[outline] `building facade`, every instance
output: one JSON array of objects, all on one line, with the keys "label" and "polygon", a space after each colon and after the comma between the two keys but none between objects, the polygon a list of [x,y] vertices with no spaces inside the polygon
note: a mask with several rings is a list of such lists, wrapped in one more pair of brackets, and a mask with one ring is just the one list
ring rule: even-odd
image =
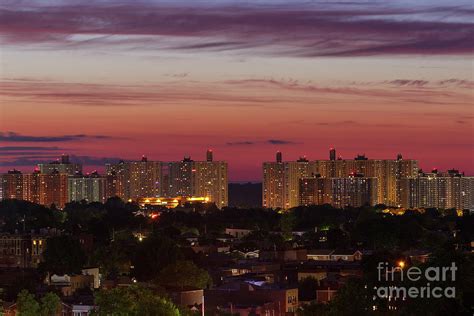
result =
[{"label": "building facade", "polygon": [[54,172],[58,172],[63,174],[74,175],[78,173],[82,173],[82,165],[77,163],[72,163],[70,160],[68,155],[62,155],[59,160],[44,164],[38,164],[38,168],[41,174],[50,174]]},{"label": "building facade", "polygon": [[[295,161],[283,162],[281,159],[281,153],[277,153],[277,158],[275,162],[263,162],[263,190],[262,194],[263,202],[263,207],[276,208],[282,208],[286,209],[300,205],[300,179],[314,176],[318,176],[322,178],[343,179],[348,178],[352,175],[357,174],[361,175],[366,178],[375,178],[377,182],[376,204],[380,203],[392,206],[399,206],[401,199],[401,192],[400,190],[401,180],[408,177],[416,177],[418,170],[418,162],[415,160],[406,160],[399,154],[396,159],[377,160],[373,159],[369,159],[363,155],[358,155],[355,159],[351,160],[336,158],[336,153],[335,149],[331,148],[329,156],[330,160],[320,160],[308,161],[305,157]],[[337,180],[342,183],[343,180]]]},{"label": "building facade", "polygon": [[456,170],[450,170],[444,174],[435,170],[430,173],[421,172],[415,177],[411,177],[402,179],[401,184],[401,206],[407,208],[436,208],[447,209],[451,208],[462,209],[474,209],[474,177],[468,177],[461,174]]},{"label": "building facade", "polygon": [[101,176],[96,172],[87,175],[77,174],[68,178],[68,201],[80,201],[84,200],[88,202],[99,202],[104,203],[106,200],[106,177]]},{"label": "building facade", "polygon": [[315,205],[330,204],[335,207],[342,208],[349,206],[358,207],[366,205],[373,205],[377,204],[377,178],[369,178],[358,175],[353,175],[345,178],[326,178],[318,177],[304,178],[300,179],[300,198],[299,205]]},{"label": "building facade", "polygon": [[185,157],[180,161],[165,162],[157,161],[148,161],[144,156],[141,161],[120,162],[116,164],[110,164],[106,165],[106,175],[107,179],[106,190],[106,197],[117,196],[125,200],[135,200],[145,198],[154,198],[161,197],[165,198],[184,197],[203,197],[210,202],[214,202],[220,208],[228,205],[228,164],[224,161],[213,161],[213,152],[209,150],[206,154],[206,161],[194,161],[189,157]]}]

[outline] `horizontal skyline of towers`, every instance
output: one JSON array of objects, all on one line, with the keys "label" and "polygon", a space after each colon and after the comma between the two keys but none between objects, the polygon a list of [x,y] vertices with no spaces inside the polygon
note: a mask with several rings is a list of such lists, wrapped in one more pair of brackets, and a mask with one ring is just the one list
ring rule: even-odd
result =
[{"label": "horizontal skyline of towers", "polygon": [[432,207],[439,208],[445,208],[468,209],[474,207],[474,177],[467,177],[460,174],[458,170],[449,170],[443,173],[435,171],[428,173],[421,172],[415,177],[405,178],[401,180],[401,206],[407,208],[417,207],[424,208]]},{"label": "horizontal skyline of towers", "polygon": [[[447,178],[438,173],[435,180],[439,182],[435,187],[429,180],[436,177],[420,173],[417,160],[405,160],[399,153],[396,159],[369,159],[363,155],[357,155],[353,160],[337,158],[335,149],[331,147],[328,160],[309,160],[304,156],[295,161],[283,161],[282,152],[276,152],[276,161],[263,163],[263,207],[289,208],[308,203],[328,203],[342,207],[346,205],[358,205],[365,201],[370,204],[385,204],[389,206],[416,207],[473,207],[471,177],[465,177],[458,173],[455,177],[450,170]],[[82,170],[82,165],[71,163],[66,155],[51,163],[38,165],[34,173],[24,173],[14,170],[2,175],[1,198],[17,198],[47,205],[54,204],[62,208],[68,201],[81,200],[104,202],[108,197],[118,196],[124,200],[159,197],[204,197],[222,207],[228,205],[228,164],[223,161],[214,161],[212,150],[207,150],[204,161],[194,161],[189,156],[179,161],[150,161],[144,156],[138,161],[122,161],[106,166],[107,173],[103,175],[95,173],[85,175],[74,170]],[[317,180],[317,186],[324,189],[325,198],[317,198],[302,191],[301,180],[313,178],[332,179],[331,181]],[[370,186],[370,190],[363,187],[363,181],[355,178],[363,178]]]},{"label": "horizontal skyline of towers", "polygon": [[161,161],[150,161],[144,156],[138,161],[121,161],[115,164],[106,164],[106,175],[100,175],[96,172],[84,175],[80,171],[83,165],[71,163],[66,155],[62,156],[60,160],[45,164],[39,164],[33,173],[23,173],[15,169],[2,175],[2,198],[21,199],[49,206],[54,203],[57,207],[63,208],[67,202],[86,200],[90,202],[103,202],[110,197],[117,196],[125,200],[158,197],[205,197],[207,201],[216,203],[217,207],[221,208],[228,205],[228,167],[226,161],[214,161],[212,150],[207,150],[205,161],[194,161],[189,156],[180,161],[165,162]]},{"label": "horizontal skyline of towers", "polygon": [[147,157],[142,157],[141,161],[120,162],[116,164],[106,164],[106,175],[108,179],[108,195],[116,195],[126,200],[144,197],[175,197],[179,196],[188,197],[196,196],[203,197],[208,197],[210,201],[215,203],[220,208],[228,205],[228,166],[226,161],[214,161],[212,151],[208,150],[205,161],[194,161],[189,157],[185,157],[180,161],[162,162],[164,161],[148,161]]},{"label": "horizontal skyline of towers", "polygon": [[295,161],[282,161],[282,152],[277,152],[275,162],[264,162],[262,166],[263,172],[263,183],[262,200],[263,207],[282,208],[291,208],[299,205],[300,201],[299,189],[300,179],[307,178],[318,175],[323,178],[345,178],[355,174],[360,174],[368,178],[377,178],[377,204],[384,204],[392,206],[398,206],[400,199],[400,179],[407,177],[415,177],[418,172],[418,161],[414,160],[404,160],[402,156],[398,154],[396,159],[369,159],[363,155],[359,155],[352,160],[346,159],[336,158],[336,150],[331,147],[329,155],[329,160],[315,160],[309,161],[305,156]]}]

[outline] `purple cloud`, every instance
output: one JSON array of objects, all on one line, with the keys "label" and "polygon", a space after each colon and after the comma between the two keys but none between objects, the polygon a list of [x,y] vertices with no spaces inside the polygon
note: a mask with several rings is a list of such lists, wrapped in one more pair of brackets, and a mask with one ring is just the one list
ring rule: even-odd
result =
[{"label": "purple cloud", "polygon": [[0,11],[0,34],[6,45],[40,44],[42,48],[65,49],[113,45],[136,49],[166,49],[182,51],[241,51],[252,50],[262,54],[309,57],[322,56],[350,56],[412,54],[472,54],[474,47],[474,35],[473,12],[469,7],[451,6],[440,6],[400,8],[381,2],[364,4],[328,3],[282,5],[284,4],[237,5],[229,3],[206,5],[197,5],[181,2],[175,4],[132,2],[59,5],[35,5],[26,3],[22,5],[4,5]]},{"label": "purple cloud", "polygon": [[35,136],[23,135],[13,132],[0,132],[0,141],[7,142],[57,142],[74,141],[86,139],[109,139],[113,137],[102,135],[89,135],[81,134],[71,135],[49,136]]}]

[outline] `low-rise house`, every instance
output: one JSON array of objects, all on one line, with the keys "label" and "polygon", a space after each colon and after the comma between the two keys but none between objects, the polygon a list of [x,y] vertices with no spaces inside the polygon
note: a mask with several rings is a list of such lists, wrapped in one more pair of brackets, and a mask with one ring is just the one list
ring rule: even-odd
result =
[{"label": "low-rise house", "polygon": [[92,290],[94,287],[94,275],[59,275],[53,274],[49,280],[49,285],[56,288],[60,290],[63,296],[72,296],[77,290],[81,289],[88,288]]},{"label": "low-rise house", "polygon": [[240,239],[248,235],[253,231],[248,229],[230,228],[226,228],[224,233],[232,236],[235,238]]},{"label": "low-rise house", "polygon": [[338,260],[347,261],[358,261],[362,260],[362,254],[360,251],[356,250],[355,251],[351,250],[335,250],[331,255],[331,260],[334,261],[340,261]]},{"label": "low-rise house", "polygon": [[307,258],[308,260],[323,261],[330,261],[331,259],[331,254],[335,252],[334,251],[333,249],[316,249],[312,250],[308,250],[307,254]]},{"label": "low-rise house", "polygon": [[98,267],[88,267],[90,268],[85,268],[81,271],[83,275],[89,275],[93,276],[93,287],[94,289],[98,289],[100,287],[101,275]]},{"label": "low-rise house", "polygon": [[232,253],[233,254],[241,258],[250,259],[258,259],[259,257],[260,250],[248,251],[246,252],[237,250],[233,250]]},{"label": "low-rise house", "polygon": [[420,250],[414,249],[416,250],[411,250],[404,252],[404,255],[408,258],[409,258],[411,262],[416,263],[426,263],[429,259],[431,254],[432,253],[426,250]]},{"label": "low-rise house", "polygon": [[278,284],[269,284],[264,282],[244,281],[240,281],[232,283],[228,283],[213,289],[205,290],[205,309],[209,312],[214,312],[218,310],[222,310],[238,314],[242,316],[247,316],[250,312],[263,311],[268,311],[267,315],[294,315],[298,307],[298,288],[288,287]]},{"label": "low-rise house", "polygon": [[4,233],[0,235],[0,268],[37,268],[39,263],[42,262],[42,255],[46,245],[47,235],[25,234],[12,234]]},{"label": "low-rise house", "polygon": [[166,291],[171,299],[175,304],[180,306],[184,308],[187,308],[192,311],[195,310],[202,311],[203,306],[204,294],[204,290],[195,288],[185,287],[187,288],[167,288]]},{"label": "low-rise house", "polygon": [[305,278],[311,277],[319,281],[332,275],[337,274],[343,276],[353,276],[357,277],[362,276],[363,271],[359,261],[308,261],[302,264],[301,264],[289,269],[289,271],[296,269],[297,281],[300,281]]},{"label": "low-rise house", "polygon": [[325,278],[320,281],[316,291],[316,303],[329,303],[336,295],[338,290],[344,286],[348,278],[335,274]]},{"label": "low-rise house", "polygon": [[307,249],[289,249],[287,250],[279,250],[271,251],[273,250],[260,251],[259,259],[265,261],[277,261],[281,262],[294,261],[307,261]]}]

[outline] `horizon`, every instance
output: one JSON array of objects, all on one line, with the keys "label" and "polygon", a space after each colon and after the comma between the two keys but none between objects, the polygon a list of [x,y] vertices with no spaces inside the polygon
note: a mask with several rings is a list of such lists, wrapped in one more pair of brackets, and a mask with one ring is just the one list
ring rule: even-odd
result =
[{"label": "horizon", "polygon": [[[68,155],[72,163],[79,163],[83,165],[84,174],[88,174],[96,171],[100,174],[105,174],[105,165],[108,163],[115,163],[121,161],[140,161],[140,159],[132,159],[116,158],[113,160],[105,161],[101,164],[86,164],[89,160],[89,156],[81,156],[69,155],[66,153],[62,153],[62,155]],[[60,160],[61,156],[57,156],[56,159],[42,160],[37,162],[29,161],[24,161],[25,164],[20,166],[10,166],[4,165],[0,166],[0,173],[5,173],[11,170],[18,170],[24,173],[28,173],[33,172],[38,164],[42,164],[53,163]],[[229,164],[229,183],[238,184],[243,184],[248,183],[257,184],[262,183],[263,177],[252,179],[232,179],[233,171],[232,165]],[[444,171],[452,169],[459,170],[460,173],[464,173],[467,177],[472,175],[456,167],[440,168],[436,166],[428,168],[424,168],[422,163],[418,161],[420,167],[420,171],[429,172],[433,170]],[[342,157],[343,160],[353,160],[358,155],[365,155],[365,158],[379,160],[395,160],[397,154],[392,157],[371,157],[359,152],[351,157]],[[314,159],[305,155],[300,155],[291,160],[285,159],[284,151],[283,153],[283,162],[290,161],[295,161],[300,158],[305,157],[308,161],[321,160],[329,160],[329,158],[316,158]],[[168,160],[151,159],[147,155],[143,155],[139,158],[146,157],[148,161],[157,161],[164,162],[179,161],[183,158]],[[276,159],[270,160],[261,161],[259,170],[261,174],[261,168],[264,162],[274,162]],[[202,159],[196,158],[192,156],[190,158],[195,161],[205,161],[205,156],[203,155]],[[409,160],[413,158],[409,158],[402,155],[404,160]],[[214,161],[224,161],[226,160],[214,159]]]},{"label": "horizon", "polygon": [[214,148],[216,159],[228,161],[230,181],[261,181],[261,162],[273,160],[274,152],[281,150],[286,161],[305,155],[312,158],[327,157],[326,149],[335,146],[346,159],[361,153],[374,158],[391,158],[401,153],[408,158],[418,160],[423,169],[458,169],[474,175],[473,116],[473,14],[471,1],[390,1],[316,2],[264,0],[243,4],[234,0],[210,1],[126,1],[106,0],[92,3],[58,0],[4,1],[0,6],[0,40],[2,44],[0,71],[0,173],[12,168],[21,170],[34,167],[31,162],[52,160],[64,152],[84,159],[93,169],[102,166],[99,162],[121,158],[133,159],[145,154],[152,160],[180,160],[182,156],[203,157],[206,148]]}]

